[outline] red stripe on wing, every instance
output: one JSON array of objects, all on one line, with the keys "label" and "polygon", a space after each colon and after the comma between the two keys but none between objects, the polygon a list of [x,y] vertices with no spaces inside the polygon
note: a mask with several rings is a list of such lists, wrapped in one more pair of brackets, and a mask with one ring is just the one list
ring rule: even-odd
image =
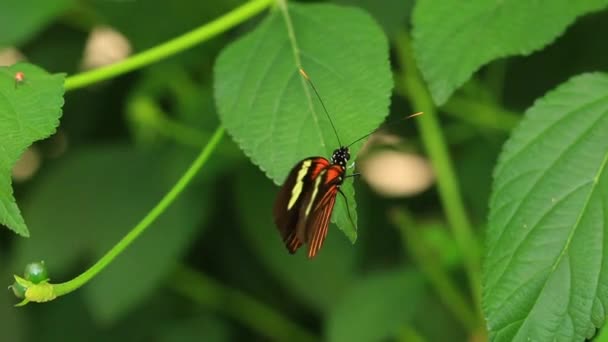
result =
[{"label": "red stripe on wing", "polygon": [[333,211],[338,189],[337,185],[333,185],[327,190],[319,204],[312,213],[307,230],[312,235],[308,240],[308,257],[313,258],[321,248],[326,237],[331,216]]},{"label": "red stripe on wing", "polygon": [[327,168],[325,179],[325,184],[334,184],[342,181],[338,179],[343,176],[345,172],[345,170],[342,166],[335,164]]},{"label": "red stripe on wing", "polygon": [[311,158],[312,160],[312,164],[309,170],[309,174],[307,175],[308,179],[312,182],[319,174],[322,170],[330,166],[331,165],[329,161],[325,158],[321,157],[314,157],[316,158]]}]

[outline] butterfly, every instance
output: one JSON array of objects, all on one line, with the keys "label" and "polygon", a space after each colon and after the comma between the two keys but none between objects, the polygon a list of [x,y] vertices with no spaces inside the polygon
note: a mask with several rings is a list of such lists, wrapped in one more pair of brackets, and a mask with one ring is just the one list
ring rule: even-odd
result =
[{"label": "butterfly", "polygon": [[334,151],[330,160],[320,156],[303,159],[294,166],[290,172],[276,199],[274,207],[274,219],[289,253],[295,253],[304,243],[308,243],[308,257],[313,258],[321,247],[326,237],[337,194],[343,194],[340,188],[346,176],[346,164],[350,157],[348,146],[342,146]]},{"label": "butterfly", "polygon": [[[350,146],[376,132],[376,130],[356,140],[348,145],[342,145],[332,120],[316,88],[309,77],[303,69],[299,69],[300,73],[313,89],[323,108],[336,135],[340,147],[334,150],[330,159],[320,156],[306,158],[297,163],[290,171],[276,198],[273,209],[274,221],[289,252],[293,254],[304,244],[309,245],[307,254],[309,258],[315,257],[322,246],[326,237],[337,194],[341,194],[346,202],[346,197],[340,188],[346,178],[360,175],[356,173],[346,176],[347,164],[350,158]],[[349,210],[348,217],[354,225]],[[417,113],[407,117],[415,116],[423,113]]]}]

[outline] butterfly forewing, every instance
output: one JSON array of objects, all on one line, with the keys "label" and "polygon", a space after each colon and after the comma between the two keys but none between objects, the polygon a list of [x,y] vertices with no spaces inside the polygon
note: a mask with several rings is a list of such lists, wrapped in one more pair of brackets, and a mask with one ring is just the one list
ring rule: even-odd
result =
[{"label": "butterfly forewing", "polygon": [[274,219],[288,250],[293,254],[304,242],[309,244],[308,256],[312,258],[316,255],[326,236],[330,218],[339,186],[342,182],[345,171],[342,166],[332,164],[326,159],[322,157],[312,157],[300,161],[290,172],[283,186],[280,190],[274,205]]}]

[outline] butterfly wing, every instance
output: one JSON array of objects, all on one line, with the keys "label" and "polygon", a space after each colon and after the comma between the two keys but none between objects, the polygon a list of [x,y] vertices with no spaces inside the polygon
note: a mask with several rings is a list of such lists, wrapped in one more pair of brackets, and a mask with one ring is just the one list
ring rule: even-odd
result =
[{"label": "butterfly wing", "polygon": [[308,257],[313,258],[320,249],[326,237],[330,220],[339,188],[343,181],[345,170],[342,166],[336,165],[331,165],[323,170],[315,181],[318,192],[318,196],[313,196],[312,213],[307,219],[306,226],[306,230],[308,246]]},{"label": "butterfly wing", "polygon": [[288,175],[276,198],[273,210],[274,221],[289,252],[294,253],[306,240],[306,210],[312,198],[317,177],[332,164],[324,157],[311,157],[301,161],[294,166]]},{"label": "butterfly wing", "polygon": [[294,253],[303,243],[308,243],[308,257],[313,258],[322,246],[326,236],[337,193],[342,182],[345,170],[342,166],[330,164],[325,158],[319,157],[304,159],[293,168],[279,193],[275,202],[274,211],[275,222],[286,246],[290,253]]},{"label": "butterfly wing", "polygon": [[320,249],[327,235],[328,228],[335,202],[338,189],[338,185],[333,185],[326,193],[324,198],[312,215],[308,221],[307,227],[308,243],[308,257],[313,258]]}]

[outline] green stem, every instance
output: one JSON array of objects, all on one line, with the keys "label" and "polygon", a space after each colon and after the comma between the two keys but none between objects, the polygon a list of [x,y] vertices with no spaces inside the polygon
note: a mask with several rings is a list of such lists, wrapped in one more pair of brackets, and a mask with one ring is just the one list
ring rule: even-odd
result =
[{"label": "green stem", "polygon": [[282,341],[314,341],[319,339],[289,320],[282,314],[277,312],[272,308],[238,290],[229,288],[202,274],[182,265],[170,279],[170,285],[174,291],[198,303],[229,315],[251,329],[273,340]]},{"label": "green stem", "polygon": [[435,105],[419,73],[415,62],[407,33],[403,33],[397,38],[396,47],[402,69],[406,72],[403,76],[405,91],[415,110],[425,112],[416,121],[421,132],[423,142],[437,176],[437,183],[440,199],[448,221],[458,245],[463,254],[465,267],[472,292],[474,302],[481,322],[482,315],[481,306],[481,275],[479,247],[465,209],[447,147],[440,126]]},{"label": "green stem", "polygon": [[104,67],[74,75],[66,78],[65,85],[66,91],[80,88],[117,76],[153,63],[192,47],[200,43],[216,36],[256,15],[271,5],[275,0],[252,0],[219,18],[191,31],[171,40],[130,57],[120,62]]},{"label": "green stem", "polygon": [[55,294],[58,296],[64,295],[74,291],[88,282],[108,265],[123,251],[156,220],[176,199],[183,191],[206,162],[216,148],[224,133],[224,128],[220,126],[215,132],[210,140],[190,166],[173,187],[147,215],[125,236],[100,259],[96,263],[83,273],[68,282],[53,285]]},{"label": "green stem", "polygon": [[470,305],[462,295],[454,284],[452,280],[444,270],[433,254],[430,248],[427,247],[415,228],[415,223],[409,214],[402,210],[393,210],[390,216],[393,223],[400,231],[404,245],[412,256],[413,260],[417,263],[421,271],[425,274],[443,302],[446,306],[463,325],[470,331],[475,331],[478,327],[477,319],[474,312],[469,309]]},{"label": "green stem", "polygon": [[501,103],[503,99],[504,85],[507,72],[507,59],[501,59],[493,62],[489,65],[486,71],[486,83],[488,88],[492,91],[493,99],[494,103]]}]

